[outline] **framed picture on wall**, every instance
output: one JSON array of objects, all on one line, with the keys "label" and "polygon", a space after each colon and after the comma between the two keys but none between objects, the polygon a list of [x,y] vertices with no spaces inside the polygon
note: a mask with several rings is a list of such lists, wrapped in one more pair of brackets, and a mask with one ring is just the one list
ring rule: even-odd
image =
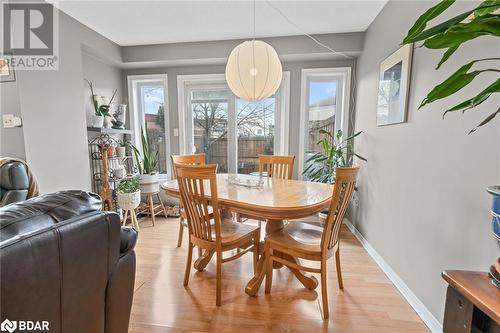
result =
[{"label": "framed picture on wall", "polygon": [[413,44],[408,44],[403,46],[389,56],[381,63],[379,80],[377,108],[377,125],[380,126],[407,122],[407,105],[411,71]]},{"label": "framed picture on wall", "polygon": [[0,82],[8,82],[15,81],[15,74],[14,69],[10,64],[11,55],[10,55],[4,54],[6,55],[0,55]]}]

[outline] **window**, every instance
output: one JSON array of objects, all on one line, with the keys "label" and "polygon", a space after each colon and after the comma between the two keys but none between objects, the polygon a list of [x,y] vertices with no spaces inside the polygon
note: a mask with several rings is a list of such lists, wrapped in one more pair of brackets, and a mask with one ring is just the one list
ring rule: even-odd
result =
[{"label": "window", "polygon": [[311,152],[320,152],[322,150],[318,143],[322,136],[318,131],[325,130],[331,133],[340,130],[347,134],[347,125],[349,101],[350,72],[350,68],[328,68],[324,69],[302,69],[301,113],[299,165],[299,176],[304,169],[304,164]]},{"label": "window", "polygon": [[141,75],[137,76],[129,76],[129,99],[131,102],[131,128],[134,129],[133,142],[138,148],[141,142],[140,137],[141,130],[147,123],[148,135],[154,149],[158,157],[158,171],[167,177],[170,172],[170,157],[167,133],[168,115],[166,104],[167,100],[166,75]]},{"label": "window", "polygon": [[288,150],[288,105],[289,73],[285,71],[282,85],[276,94],[262,101],[252,103],[240,99],[233,95],[225,81],[224,75],[190,75],[178,76],[179,101],[186,101],[179,104],[180,134],[181,153],[187,154],[195,152],[207,154],[207,163],[218,163],[218,172],[241,173],[256,173],[258,169],[258,154],[286,154]]}]

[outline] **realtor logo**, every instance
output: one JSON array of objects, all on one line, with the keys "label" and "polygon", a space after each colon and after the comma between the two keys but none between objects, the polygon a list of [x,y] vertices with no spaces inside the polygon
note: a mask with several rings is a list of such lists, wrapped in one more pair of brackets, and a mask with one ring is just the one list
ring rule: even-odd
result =
[{"label": "realtor logo", "polygon": [[3,333],[3,331],[7,331],[11,333],[15,331],[17,328],[17,322],[15,321],[10,321],[9,319],[5,319],[0,325],[0,329]]},{"label": "realtor logo", "polygon": [[10,65],[18,69],[57,69],[57,65],[58,37],[57,39],[58,25],[57,14],[52,4],[41,2],[19,1],[2,1],[1,9],[2,25],[3,30],[2,39],[2,48],[0,53],[5,54],[14,54]]}]

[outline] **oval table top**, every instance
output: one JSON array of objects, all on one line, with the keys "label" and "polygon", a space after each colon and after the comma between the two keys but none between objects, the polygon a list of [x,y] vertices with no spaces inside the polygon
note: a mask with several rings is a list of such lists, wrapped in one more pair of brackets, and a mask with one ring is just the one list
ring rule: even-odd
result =
[{"label": "oval table top", "polygon": [[[217,174],[218,200],[221,207],[236,212],[266,219],[277,219],[277,220],[302,218],[316,214],[327,207],[330,203],[333,189],[332,185],[307,181],[275,179],[264,177],[262,188],[249,187],[228,183],[229,174]],[[177,180],[173,179],[164,183],[160,186],[170,195],[176,197],[180,197]],[[258,177],[248,175],[238,174],[238,179],[258,179]]]}]

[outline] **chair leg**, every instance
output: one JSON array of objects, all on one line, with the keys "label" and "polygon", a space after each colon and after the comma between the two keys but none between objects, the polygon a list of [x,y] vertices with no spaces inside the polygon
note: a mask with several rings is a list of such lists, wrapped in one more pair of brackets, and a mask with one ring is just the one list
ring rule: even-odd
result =
[{"label": "chair leg", "polygon": [[272,260],[273,251],[270,246],[270,243],[266,242],[265,245],[266,265],[266,273],[265,292],[266,294],[271,292],[273,273],[273,258]]},{"label": "chair leg", "polygon": [[179,223],[179,231],[178,238],[177,247],[181,247],[183,238],[183,234],[184,226],[182,223],[182,218],[180,218]]},{"label": "chair leg", "polygon": [[189,243],[188,250],[188,255],[186,265],[184,280],[184,286],[187,286],[189,281],[190,271],[191,267],[192,255],[193,246],[190,241]]},{"label": "chair leg", "polygon": [[216,255],[217,255],[216,261],[217,271],[216,291],[216,306],[220,306],[221,304],[221,297],[222,269],[222,251],[217,251]]},{"label": "chair leg", "polygon": [[135,209],[132,209],[130,213],[131,215],[132,226],[138,231],[140,230]]},{"label": "chair leg", "polygon": [[327,296],[327,274],[326,259],[323,259],[321,263],[321,283],[322,301],[323,319],[328,319],[329,317],[328,297]]},{"label": "chair leg", "polygon": [[257,273],[257,266],[259,257],[260,237],[260,230],[255,236],[254,234],[253,253],[253,267],[254,275],[258,274]]},{"label": "chair leg", "polygon": [[336,252],[335,255],[336,266],[337,276],[338,283],[339,289],[343,290],[343,281],[341,269],[340,254],[340,247],[338,247]]},{"label": "chair leg", "polygon": [[124,225],[125,227],[126,223],[128,216],[129,210],[125,210],[124,213],[124,215],[122,225]]},{"label": "chair leg", "polygon": [[148,198],[152,221],[152,225],[155,226],[155,220],[154,207],[153,196],[150,194],[147,195]]}]

